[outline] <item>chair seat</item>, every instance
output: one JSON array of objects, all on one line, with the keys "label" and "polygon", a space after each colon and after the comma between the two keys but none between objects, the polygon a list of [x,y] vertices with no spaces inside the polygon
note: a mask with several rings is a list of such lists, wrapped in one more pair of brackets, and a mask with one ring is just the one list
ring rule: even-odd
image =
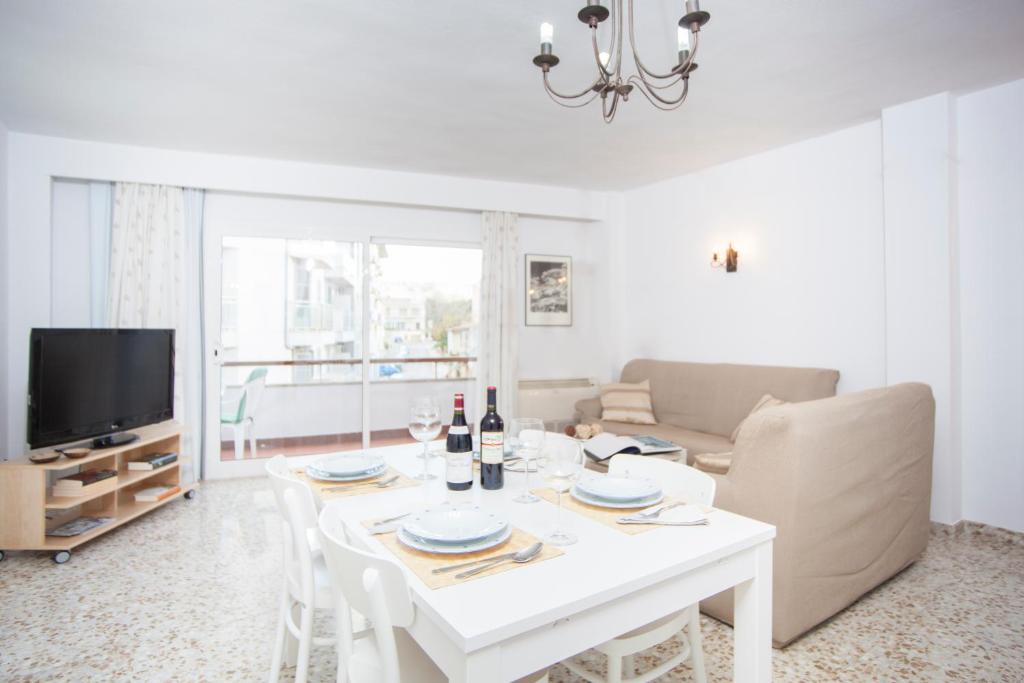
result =
[{"label": "chair seat", "polygon": [[[402,681],[415,681],[419,683],[445,683],[448,679],[437,666],[404,629],[395,628],[396,647],[398,651],[401,676]],[[347,665],[350,683],[381,683],[385,680],[381,662],[373,638],[364,638],[355,642],[352,656]]]}]

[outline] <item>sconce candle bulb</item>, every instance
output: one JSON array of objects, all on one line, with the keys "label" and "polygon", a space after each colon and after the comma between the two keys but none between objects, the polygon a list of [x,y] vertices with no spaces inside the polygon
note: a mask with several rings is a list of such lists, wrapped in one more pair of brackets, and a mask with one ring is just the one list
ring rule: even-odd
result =
[{"label": "sconce candle bulb", "polygon": [[726,251],[724,260],[720,257],[718,252],[712,252],[711,268],[718,268],[725,267],[726,272],[736,272],[738,268],[738,251],[735,250],[732,243],[730,242]]}]

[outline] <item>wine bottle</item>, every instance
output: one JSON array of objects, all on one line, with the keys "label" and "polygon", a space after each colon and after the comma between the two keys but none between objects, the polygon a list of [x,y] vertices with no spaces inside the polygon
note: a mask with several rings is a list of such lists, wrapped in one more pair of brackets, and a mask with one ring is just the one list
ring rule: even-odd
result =
[{"label": "wine bottle", "polygon": [[454,416],[448,431],[446,443],[446,482],[448,489],[459,491],[471,488],[473,481],[472,453],[473,449],[472,440],[465,417],[464,408],[464,397],[462,393],[456,393],[454,400]]},{"label": "wine bottle", "polygon": [[496,387],[490,385],[487,389],[487,411],[480,422],[481,481],[482,488],[489,490],[497,490],[503,488],[504,480],[503,472],[504,450],[503,440],[504,432],[504,424],[496,409]]}]

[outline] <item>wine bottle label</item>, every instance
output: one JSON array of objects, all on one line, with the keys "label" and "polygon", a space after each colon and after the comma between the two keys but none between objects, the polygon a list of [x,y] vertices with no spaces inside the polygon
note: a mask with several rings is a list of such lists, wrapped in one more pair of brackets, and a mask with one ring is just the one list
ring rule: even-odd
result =
[{"label": "wine bottle label", "polygon": [[446,458],[447,463],[446,472],[446,480],[451,483],[460,484],[471,482],[473,478],[472,456],[472,452],[456,452],[446,451]]},{"label": "wine bottle label", "polygon": [[467,425],[453,425],[449,427],[448,434],[455,435],[469,435],[469,429]]},{"label": "wine bottle label", "polygon": [[481,462],[488,464],[499,464],[503,463],[504,456],[503,447],[503,436],[502,432],[481,432]]}]

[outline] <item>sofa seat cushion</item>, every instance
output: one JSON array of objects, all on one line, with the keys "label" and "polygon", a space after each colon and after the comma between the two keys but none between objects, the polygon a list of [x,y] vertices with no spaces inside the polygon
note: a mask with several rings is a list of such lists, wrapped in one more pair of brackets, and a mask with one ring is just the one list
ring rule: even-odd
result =
[{"label": "sofa seat cushion", "polygon": [[732,458],[732,452],[725,453],[701,453],[694,456],[694,468],[710,474],[727,474],[731,466]]},{"label": "sofa seat cushion", "polygon": [[[654,425],[640,425],[614,421],[602,420],[598,423],[608,432],[619,435],[648,435],[664,439],[680,445],[688,451],[687,464],[693,464],[693,455],[697,453],[716,452],[726,452],[732,450],[732,444],[727,437],[689,430],[662,423]],[[674,458],[676,454],[667,454]]]}]

